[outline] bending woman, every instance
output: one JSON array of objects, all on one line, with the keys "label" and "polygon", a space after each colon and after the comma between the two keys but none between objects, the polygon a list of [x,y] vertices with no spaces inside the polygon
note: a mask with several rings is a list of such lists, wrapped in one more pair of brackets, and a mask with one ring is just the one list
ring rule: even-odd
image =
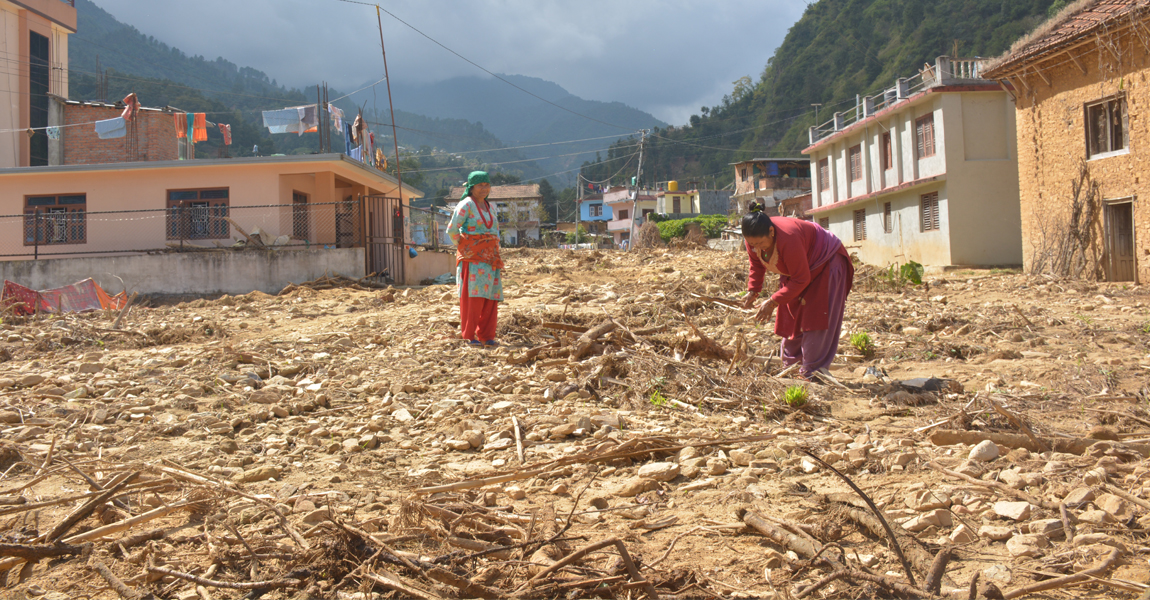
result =
[{"label": "bending woman", "polygon": [[457,268],[456,277],[459,287],[462,338],[474,345],[496,346],[496,335],[498,304],[503,301],[501,277],[503,266],[499,251],[500,237],[497,220],[487,198],[491,190],[490,180],[486,172],[476,171],[469,175],[463,196],[450,221],[447,231],[457,248]]},{"label": "bending woman", "polygon": [[774,332],[782,338],[781,355],[783,363],[787,366],[801,362],[801,376],[809,379],[814,373],[829,367],[837,352],[844,314],[845,303],[853,283],[854,270],[847,252],[838,238],[815,223],[788,217],[770,217],[763,213],[763,203],[751,203],[750,212],[742,218],[742,231],[750,259],[749,290],[743,308],[752,308],[762,288],[765,272],[780,274],[780,289],[758,308],[755,319],[760,322],[769,320],[777,307],[778,311]]}]

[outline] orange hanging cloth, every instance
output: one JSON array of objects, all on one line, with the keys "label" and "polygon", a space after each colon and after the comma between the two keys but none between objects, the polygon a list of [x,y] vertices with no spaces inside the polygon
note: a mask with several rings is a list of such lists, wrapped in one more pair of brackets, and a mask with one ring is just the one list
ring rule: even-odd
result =
[{"label": "orange hanging cloth", "polygon": [[187,113],[174,113],[174,120],[176,132],[176,137],[179,139],[186,138],[187,131],[188,129],[186,119]]},{"label": "orange hanging cloth", "polygon": [[207,141],[208,137],[207,132],[207,128],[206,113],[194,113],[193,136],[193,142],[196,143]]}]

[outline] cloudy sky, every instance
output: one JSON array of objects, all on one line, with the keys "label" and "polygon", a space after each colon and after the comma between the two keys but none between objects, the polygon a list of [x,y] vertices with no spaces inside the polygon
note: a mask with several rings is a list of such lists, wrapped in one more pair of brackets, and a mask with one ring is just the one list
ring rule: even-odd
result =
[{"label": "cloudy sky", "polygon": [[[804,0],[388,0],[380,5],[422,32],[493,72],[532,76],[554,81],[574,94],[587,99],[624,102],[672,124],[682,124],[703,105],[715,105],[741,75],[757,79],[770,56],[807,5]],[[336,0],[198,0],[194,3],[171,0],[93,0],[118,19],[192,55],[221,56],[241,66],[255,67],[284,85],[299,86],[322,80],[348,91],[383,76],[375,8]],[[384,13],[383,27],[392,77],[427,82],[463,75],[485,75],[480,71]]]}]

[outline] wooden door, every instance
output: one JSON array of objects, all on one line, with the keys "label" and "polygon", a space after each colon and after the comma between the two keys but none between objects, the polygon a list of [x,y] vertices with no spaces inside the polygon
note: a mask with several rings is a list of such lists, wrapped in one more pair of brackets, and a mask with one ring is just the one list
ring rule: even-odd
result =
[{"label": "wooden door", "polygon": [[1105,210],[1106,228],[1106,247],[1108,259],[1109,281],[1135,281],[1135,254],[1132,201],[1107,205]]}]

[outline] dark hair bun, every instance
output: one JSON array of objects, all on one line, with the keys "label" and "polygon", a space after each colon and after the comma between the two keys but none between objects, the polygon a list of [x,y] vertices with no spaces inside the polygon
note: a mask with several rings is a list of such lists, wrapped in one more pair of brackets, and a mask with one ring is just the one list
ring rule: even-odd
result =
[{"label": "dark hair bun", "polygon": [[765,203],[758,201],[752,201],[749,207],[749,213],[757,213],[765,211]]}]

